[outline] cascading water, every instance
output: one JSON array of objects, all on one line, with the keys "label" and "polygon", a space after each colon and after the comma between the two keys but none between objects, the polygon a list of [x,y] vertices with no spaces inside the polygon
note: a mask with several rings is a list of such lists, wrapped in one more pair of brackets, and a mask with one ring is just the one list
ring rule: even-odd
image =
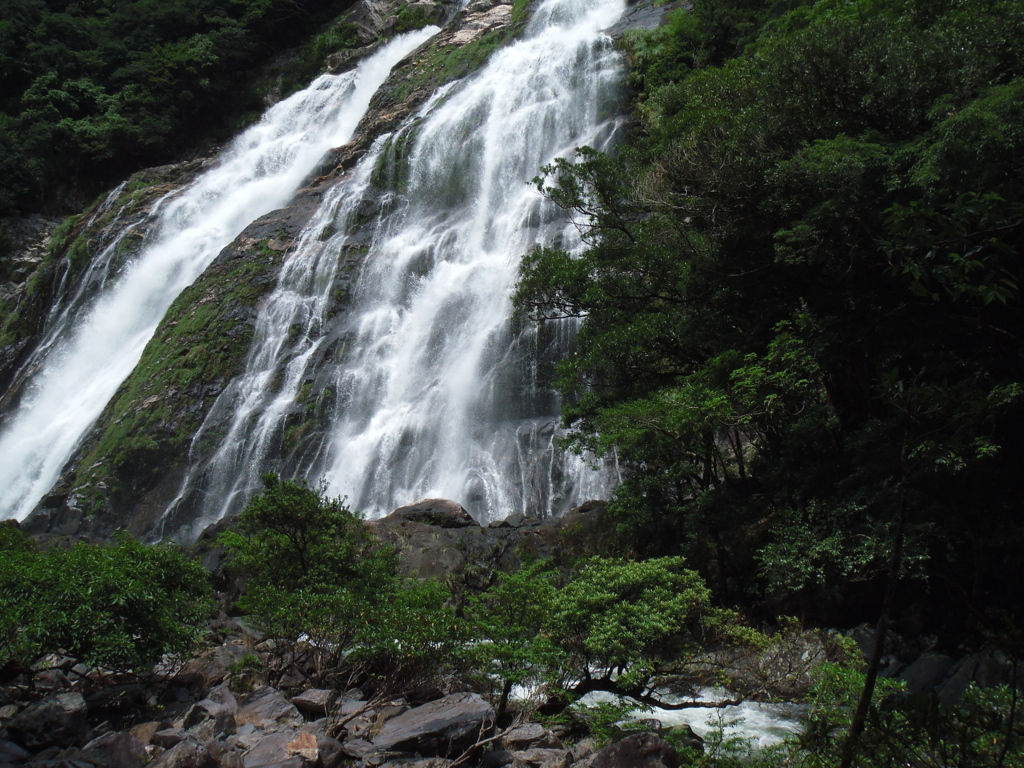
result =
[{"label": "cascading water", "polygon": [[[209,522],[236,508],[256,486],[259,472],[270,467],[313,479],[327,477],[330,492],[349,496],[351,504],[373,518],[421,497],[442,496],[460,501],[481,521],[515,512],[558,513],[574,503],[606,494],[609,477],[557,448],[558,405],[547,382],[538,381],[538,362],[548,346],[565,352],[574,330],[566,323],[549,338],[513,327],[510,300],[519,257],[540,242],[573,246],[575,231],[528,183],[543,165],[583,144],[604,148],[615,140],[621,77],[620,59],[602,32],[624,12],[624,0],[547,0],[539,4],[523,39],[495,53],[479,73],[441,92],[362,162],[345,188],[330,198],[307,230],[262,313],[245,374],[224,393],[211,416],[232,409],[227,436],[212,457],[192,456],[193,468],[176,502],[199,507],[198,522]],[[379,210],[346,315],[329,329],[326,315],[340,254],[356,246],[345,235],[361,198]],[[334,399],[334,425],[284,466],[281,460],[285,419],[296,411],[296,392],[315,385]],[[328,357],[313,372],[308,362],[319,353]],[[340,233],[325,239],[326,227]]]},{"label": "cascading water", "polygon": [[38,369],[17,409],[8,415],[0,433],[0,518],[24,518],[50,488],[81,439],[139,359],[169,305],[252,220],[287,203],[327,150],[349,140],[371,99],[396,62],[439,30],[429,27],[395,39],[348,74],[318,78],[310,87],[272,107],[260,122],[236,139],[214,167],[152,213],[158,234],[112,282],[104,275],[102,295],[90,302],[73,302],[59,315],[32,365]]}]

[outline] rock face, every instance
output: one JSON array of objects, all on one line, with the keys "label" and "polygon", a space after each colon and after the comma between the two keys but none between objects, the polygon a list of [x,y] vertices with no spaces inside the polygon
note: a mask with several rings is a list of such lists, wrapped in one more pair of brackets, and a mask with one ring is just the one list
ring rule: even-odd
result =
[{"label": "rock face", "polygon": [[[192,438],[202,423],[215,436],[231,414],[214,407],[234,376],[240,373],[251,338],[259,302],[274,285],[284,256],[329,189],[343,179],[376,138],[414,112],[439,85],[472,72],[497,45],[511,40],[523,27],[526,17],[513,18],[512,0],[476,0],[460,11],[453,0],[409,5],[399,0],[359,0],[337,23],[357,29],[359,44],[333,65],[344,68],[379,45],[381,35],[391,35],[402,13],[425,23],[456,15],[441,33],[396,66],[348,145],[330,153],[291,204],[252,223],[171,306],[131,376],[126,380],[63,471],[52,492],[29,518],[27,529],[32,533],[109,537],[118,527],[143,538],[174,537],[191,541],[199,534],[191,499],[185,499],[168,518],[162,518],[170,501],[176,498],[193,451],[201,462],[206,445],[192,446]],[[334,402],[329,386],[313,377],[305,386],[282,428],[280,469],[285,475],[306,451],[315,449],[329,423]],[[105,226],[120,212],[155,199],[164,182],[145,187],[147,197],[140,197],[134,180],[114,202],[91,220],[85,215],[71,223],[60,248],[51,248],[45,280],[52,283],[63,252],[81,253],[84,266],[104,241]],[[356,223],[332,290],[331,335],[339,337],[349,308],[347,282],[354,279],[365,252]],[[20,359],[31,349],[35,331],[23,332],[9,356]],[[151,176],[183,183],[190,179],[185,170],[151,172]],[[313,370],[340,350],[326,343],[309,366]],[[377,210],[359,211],[360,222],[374,220]],[[45,309],[56,299],[47,295],[36,302]],[[75,286],[75,274],[63,282]]]},{"label": "rock face", "polygon": [[370,524],[381,540],[396,547],[400,556],[400,567],[404,574],[426,578],[444,578],[456,589],[474,591],[484,589],[494,581],[496,572],[515,571],[526,557],[555,557],[556,561],[567,565],[578,558],[604,551],[612,535],[605,523],[603,502],[588,502],[558,518],[543,520],[518,516],[483,527],[476,525],[452,525],[444,516],[436,523],[426,522],[431,516],[399,514],[401,510]]},{"label": "rock face", "polygon": [[425,499],[406,506],[400,507],[385,518],[390,521],[399,521],[403,520],[446,528],[461,528],[478,524],[461,505],[453,501],[442,499]]},{"label": "rock face", "polygon": [[476,693],[460,693],[450,695],[438,700],[410,710],[387,721],[371,742],[379,750],[391,750],[443,757],[457,755],[477,741],[478,737],[494,725],[494,709]]}]

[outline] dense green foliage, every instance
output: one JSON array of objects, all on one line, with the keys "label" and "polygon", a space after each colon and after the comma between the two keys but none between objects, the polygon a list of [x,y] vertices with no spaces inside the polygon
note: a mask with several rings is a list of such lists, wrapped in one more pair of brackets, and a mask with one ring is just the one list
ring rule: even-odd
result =
[{"label": "dense green foliage", "polygon": [[382,696],[415,689],[417,685],[428,684],[454,664],[462,637],[453,611],[447,604],[451,591],[436,582],[404,580],[398,574],[395,550],[376,542],[368,526],[339,499],[327,498],[323,489],[314,490],[272,475],[264,476],[265,493],[255,496],[242,512],[234,529],[221,536],[230,557],[229,569],[249,579],[236,606],[252,616],[259,629],[278,642],[279,653],[272,674],[282,675],[294,668],[320,682],[344,685],[369,684]]},{"label": "dense green foliage", "polygon": [[92,545],[80,541],[69,549],[53,548],[39,553],[29,539],[7,524],[0,528],[0,659],[6,673],[19,673],[49,654],[67,654],[88,664],[127,671],[144,671],[167,653],[183,653],[192,649],[212,608],[208,576],[199,563],[189,560],[175,546],[146,546],[126,537],[111,545]]},{"label": "dense green foliage", "polygon": [[666,659],[679,663],[701,651],[709,643],[726,639],[736,630],[735,616],[712,607],[710,591],[696,572],[684,568],[682,558],[670,557],[633,561],[596,557],[583,560],[566,576],[552,569],[550,560],[529,564],[514,574],[503,574],[496,584],[471,603],[467,612],[471,632],[477,643],[472,654],[477,668],[501,684],[499,712],[504,711],[512,684],[535,688],[548,703],[564,705],[591,691],[603,691],[644,703],[659,702],[655,690]]},{"label": "dense green foliage", "polygon": [[298,44],[310,32],[351,4],[346,0],[86,0],[6,0],[0,7],[0,214],[74,204],[145,164],[165,162],[204,139],[222,139],[235,128],[240,117],[262,108],[252,82],[252,68],[275,52]]},{"label": "dense green foliage", "polygon": [[918,607],[908,627],[961,631],[966,613],[983,617],[994,606],[1019,610],[1023,529],[1018,511],[1024,443],[1021,437],[1024,325],[1019,293],[1024,225],[1024,4],[1018,0],[826,0],[770,3],[706,0],[660,29],[629,38],[638,122],[630,143],[614,158],[583,149],[575,162],[556,162],[537,183],[581,227],[587,249],[578,255],[544,248],[525,258],[516,302],[534,318],[584,317],[577,352],[560,366],[560,386],[572,403],[564,412],[574,446],[601,454],[614,450],[629,473],[613,504],[630,547],[651,554],[684,553],[722,596],[774,601],[808,617],[839,622],[873,620],[897,540],[903,600]]}]

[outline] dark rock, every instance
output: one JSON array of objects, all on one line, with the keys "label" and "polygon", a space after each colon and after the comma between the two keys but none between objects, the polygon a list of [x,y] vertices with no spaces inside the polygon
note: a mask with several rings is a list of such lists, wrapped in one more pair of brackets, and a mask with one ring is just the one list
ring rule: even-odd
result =
[{"label": "dark rock", "polygon": [[193,740],[187,738],[170,749],[154,762],[150,764],[149,768],[218,768],[216,760],[205,747]]},{"label": "dark rock", "polygon": [[562,744],[556,736],[538,723],[527,723],[514,729],[503,737],[502,742],[506,749],[514,752],[536,748],[562,749]]},{"label": "dark rock", "polygon": [[239,643],[226,643],[203,655],[188,662],[178,677],[184,681],[201,685],[205,688],[210,688],[221,684],[228,675],[228,667],[237,662],[244,656],[252,652],[247,647]]},{"label": "dark rock", "polygon": [[80,758],[99,768],[139,768],[146,763],[148,757],[142,743],[129,732],[109,732],[91,741],[82,748]]},{"label": "dark rock", "polygon": [[496,750],[484,754],[480,762],[479,768],[501,768],[512,763],[514,759],[512,753],[507,750]]},{"label": "dark rock", "polygon": [[138,684],[130,684],[106,687],[90,695],[86,701],[90,716],[94,718],[117,719],[130,717],[144,710],[147,705],[147,693],[144,687]]},{"label": "dark rock", "polygon": [[675,2],[659,4],[651,0],[640,0],[639,2],[631,3],[625,14],[612,26],[604,31],[615,40],[621,37],[627,32],[633,30],[651,30],[655,29],[663,24],[668,13],[673,10],[680,7],[690,9],[691,3]]},{"label": "dark rock", "polygon": [[55,694],[31,705],[19,713],[7,726],[8,731],[17,742],[30,749],[53,746],[67,747],[84,740],[89,731],[86,703],[82,695],[76,692]]},{"label": "dark rock", "polygon": [[412,709],[386,722],[373,740],[373,744],[380,749],[394,749],[418,753],[425,756],[447,756],[459,754],[473,743],[494,724],[494,710],[476,693],[457,693]]},{"label": "dark rock", "polygon": [[571,753],[566,750],[556,749],[537,748],[513,752],[513,768],[565,768],[572,762]]},{"label": "dark rock", "polygon": [[154,732],[151,738],[151,743],[165,749],[172,748],[186,739],[187,735],[182,729],[176,728],[168,728]]},{"label": "dark rock", "polygon": [[0,739],[0,765],[11,765],[26,761],[30,757],[30,753],[11,741]]},{"label": "dark rock", "polygon": [[327,714],[335,698],[335,692],[331,690],[321,689],[309,689],[292,698],[292,704],[301,711],[312,714],[325,715]]},{"label": "dark rock", "polygon": [[580,768],[679,768],[679,758],[675,748],[658,736],[648,733],[642,733],[630,736],[606,747],[576,764]]},{"label": "dark rock", "polygon": [[265,687],[250,695],[243,706],[239,709],[235,719],[238,726],[250,723],[261,729],[269,730],[287,727],[296,727],[304,724],[304,719],[295,706],[286,700],[280,692],[270,687]]},{"label": "dark rock", "polygon": [[400,758],[381,763],[379,768],[447,768],[456,762],[449,759],[436,757],[434,758]]},{"label": "dark rock", "polygon": [[244,768],[243,750],[235,738],[231,737],[224,740],[212,740],[203,744],[203,745],[222,768]]},{"label": "dark rock", "polygon": [[907,691],[914,693],[921,693],[931,691],[943,680],[953,663],[953,659],[941,654],[925,653],[903,670],[899,677],[907,683]]},{"label": "dark rock", "polygon": [[696,733],[690,725],[686,723],[666,729],[666,733],[672,737],[673,743],[681,744],[686,747],[700,752],[704,751],[704,739]]},{"label": "dark rock", "polygon": [[460,504],[453,501],[442,499],[424,499],[397,509],[385,518],[389,520],[407,520],[444,528],[459,528],[479,525]]}]

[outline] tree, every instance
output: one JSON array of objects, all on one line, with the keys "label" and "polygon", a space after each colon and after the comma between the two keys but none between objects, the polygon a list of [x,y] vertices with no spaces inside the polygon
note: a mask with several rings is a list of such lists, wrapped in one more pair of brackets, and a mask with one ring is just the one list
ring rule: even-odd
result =
[{"label": "tree", "polygon": [[229,555],[228,570],[247,579],[237,607],[252,615],[258,627],[279,643],[275,666],[270,673],[281,676],[292,668],[319,681],[343,686],[369,684],[382,696],[428,683],[453,665],[461,639],[447,588],[436,583],[406,581],[398,575],[397,552],[377,541],[364,521],[339,498],[328,498],[322,485],[317,491],[270,474],[263,476],[265,491],[249,501],[234,527],[220,538]]},{"label": "tree", "polygon": [[559,587],[557,574],[546,561],[525,565],[517,574],[505,575],[469,607],[468,616],[477,643],[474,656],[481,670],[501,681],[499,710],[504,711],[513,684],[528,684],[542,688],[552,705],[563,707],[590,692],[603,691],[644,704],[670,708],[714,705],[697,702],[665,703],[656,692],[664,662],[683,663],[713,640],[728,640],[735,632],[749,639],[755,635],[738,629],[734,615],[711,606],[711,593],[697,573],[684,567],[682,558],[672,557],[633,561],[594,557],[582,561]]},{"label": "tree", "polygon": [[49,653],[67,654],[89,665],[142,673],[167,654],[182,654],[191,650],[199,639],[212,608],[211,592],[207,574],[201,566],[172,545],[146,546],[122,535],[114,544],[97,545],[80,542],[68,549],[55,548],[40,552],[32,546],[31,540],[5,525],[0,548],[0,655],[6,674],[18,674]]}]

